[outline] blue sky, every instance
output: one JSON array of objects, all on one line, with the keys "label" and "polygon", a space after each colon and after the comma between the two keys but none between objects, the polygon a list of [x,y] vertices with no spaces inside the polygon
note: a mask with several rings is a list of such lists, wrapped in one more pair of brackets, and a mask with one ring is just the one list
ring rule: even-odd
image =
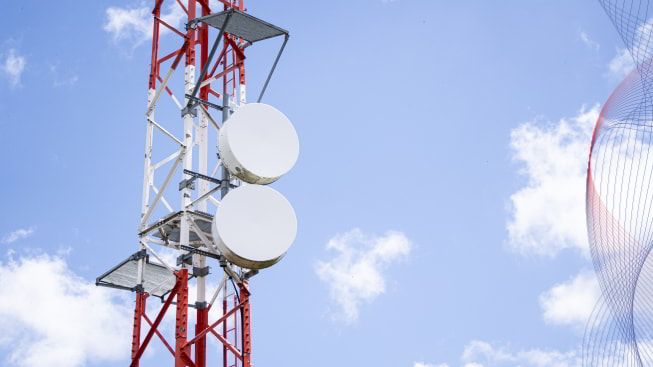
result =
[{"label": "blue sky", "polygon": [[[314,366],[351,365],[422,367],[578,366],[584,323],[599,293],[588,256],[584,211],[584,177],[591,129],[601,105],[632,65],[610,21],[596,1],[452,1],[382,0],[275,3],[251,0],[245,4],[251,13],[289,30],[292,36],[263,102],[279,108],[294,122],[302,145],[297,166],[273,186],[291,201],[300,220],[297,241],[282,262],[252,279],[254,363],[260,366],[310,364]],[[94,287],[94,278],[136,250],[142,178],[142,161],[149,53],[148,2],[114,0],[99,2],[9,2],[0,14],[0,166],[4,178],[0,184],[5,211],[0,228],[0,351],[0,365],[12,366],[70,365],[111,366],[127,363],[133,296]],[[248,91],[258,91],[277,44],[272,41],[248,57]],[[158,344],[145,358],[153,362],[169,358]],[[169,33],[162,42],[174,42]]]}]

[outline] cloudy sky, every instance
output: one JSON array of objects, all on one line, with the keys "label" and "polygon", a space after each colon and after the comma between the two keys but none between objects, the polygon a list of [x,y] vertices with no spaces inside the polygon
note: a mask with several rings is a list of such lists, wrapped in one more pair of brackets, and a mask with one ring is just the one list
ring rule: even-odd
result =
[{"label": "cloudy sky", "polygon": [[[598,1],[486,1],[380,0],[276,3],[253,0],[245,4],[251,13],[290,30],[291,39],[264,100],[287,114],[296,126],[301,142],[300,160],[294,170],[273,185],[293,203],[300,223],[296,243],[281,263],[252,279],[254,363],[259,366],[281,365],[411,367],[579,366],[583,327],[599,293],[589,259],[584,210],[584,184],[591,131],[603,102],[633,64]],[[0,188],[5,209],[0,234],[0,366],[126,366],[129,356],[133,294],[94,287],[94,278],[138,249],[136,231],[139,217],[150,33],[149,1],[111,0],[99,2],[9,2],[0,13]],[[248,63],[249,90],[258,90],[269,62],[264,53],[279,46],[272,41]],[[182,15],[168,0],[163,15],[171,23],[182,28]],[[170,359],[160,343],[142,358],[153,363]]]}]

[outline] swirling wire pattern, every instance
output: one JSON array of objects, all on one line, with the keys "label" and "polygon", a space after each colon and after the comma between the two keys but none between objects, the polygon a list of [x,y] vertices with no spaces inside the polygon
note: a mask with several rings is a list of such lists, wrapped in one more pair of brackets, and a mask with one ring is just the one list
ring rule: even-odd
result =
[{"label": "swirling wire pattern", "polygon": [[653,28],[652,8],[647,0],[599,0],[621,37],[637,67],[616,89],[603,107],[593,133],[588,164],[586,208],[588,233],[592,259],[602,293],[601,299],[595,308],[587,325],[583,346],[583,366],[653,366],[653,259],[649,256],[653,243],[653,145],[653,78],[652,71],[653,43],[651,39]]}]

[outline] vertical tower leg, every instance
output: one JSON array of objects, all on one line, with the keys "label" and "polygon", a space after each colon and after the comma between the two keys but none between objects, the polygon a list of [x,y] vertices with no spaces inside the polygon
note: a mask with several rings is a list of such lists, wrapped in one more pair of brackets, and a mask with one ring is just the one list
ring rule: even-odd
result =
[{"label": "vertical tower leg", "polygon": [[[207,117],[198,107],[198,113],[200,124],[197,136],[199,143],[198,171],[202,174],[208,175],[208,127],[209,122]],[[208,310],[206,300],[206,276],[199,276],[196,281],[197,287],[197,318],[195,332],[195,336],[208,327]],[[208,58],[208,25],[204,24],[199,27],[198,34],[200,46],[200,70],[203,70]],[[206,337],[202,337],[195,343],[195,367],[206,367]],[[200,180],[199,185],[199,196],[206,194],[210,189],[208,181]],[[200,269],[206,267],[206,260],[203,255],[195,254],[194,259]],[[209,85],[200,88],[200,98],[207,101],[209,97]],[[202,201],[196,208],[203,212],[207,212],[207,201]],[[207,7],[201,6],[201,11],[202,17],[210,13]]]},{"label": "vertical tower leg", "polygon": [[[227,312],[227,303],[228,299],[227,294],[227,289],[226,291],[227,285],[225,283],[225,286],[223,298],[223,308],[222,306],[223,313],[223,317]],[[227,347],[223,344],[223,367],[228,367],[228,351]],[[225,339],[227,338],[227,321],[225,320],[222,325],[223,327],[222,334]]]},{"label": "vertical tower leg", "polygon": [[181,269],[176,273],[177,277],[177,281],[181,284],[179,288],[177,296],[175,337],[176,341],[175,356],[175,367],[184,367],[187,365],[185,361],[191,346],[183,347],[187,340],[187,328],[188,306],[188,269]]},{"label": "vertical tower leg", "polygon": [[[206,367],[206,338],[202,336],[195,344],[195,367]],[[208,327],[208,308],[204,307],[205,308],[197,308],[197,318],[195,330],[195,335],[197,335]]]},{"label": "vertical tower leg", "polygon": [[[143,293],[137,292],[136,295],[136,300],[133,321],[132,348],[132,353],[131,357],[133,361],[137,354],[140,347],[141,324],[143,313],[144,315],[147,295]],[[134,366],[138,367],[139,363],[137,360]]]},{"label": "vertical tower leg", "polygon": [[249,297],[250,293],[247,286],[247,282],[238,284],[240,291],[240,298],[241,302],[244,302],[243,306],[241,310],[242,314],[242,331],[243,343],[242,347],[243,361],[243,367],[251,367],[251,313],[249,301]]}]

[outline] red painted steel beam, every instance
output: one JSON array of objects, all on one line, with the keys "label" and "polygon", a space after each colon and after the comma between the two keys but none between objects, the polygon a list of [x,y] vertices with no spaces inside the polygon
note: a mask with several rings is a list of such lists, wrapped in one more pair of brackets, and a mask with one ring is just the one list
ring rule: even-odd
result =
[{"label": "red painted steel beam", "polygon": [[[155,329],[155,333],[160,339],[173,356],[174,358],[175,352],[173,348],[172,348],[159,331]],[[153,324],[146,314],[143,314],[143,317],[150,326],[151,328],[153,325]]]},{"label": "red painted steel beam", "polygon": [[[195,365],[198,367],[206,367],[206,337],[201,337],[195,345]],[[195,335],[197,335],[208,326],[208,307],[203,309],[197,309],[197,318],[195,328]]]},{"label": "red painted steel beam", "polygon": [[220,65],[222,62],[222,60],[226,53],[227,47],[223,47],[223,48],[212,69],[210,73],[209,72],[209,77],[213,76],[219,64]]},{"label": "red painted steel beam", "polygon": [[210,13],[210,7],[208,1],[209,0],[197,0],[198,4],[199,2],[203,9],[203,11],[206,10]]},{"label": "red painted steel beam", "polygon": [[236,306],[232,309],[226,313],[219,319],[201,332],[193,339],[187,342],[186,342],[184,346],[187,346],[195,343],[200,337],[205,335],[208,333],[218,325],[223,322],[226,318],[230,316],[243,306],[243,301]]},{"label": "red painted steel beam", "polygon": [[181,57],[185,52],[187,48],[189,48],[190,43],[188,39],[186,39],[184,43],[180,49],[179,52],[176,57],[171,66],[172,69],[176,69],[181,59]]},{"label": "red painted steel beam", "polygon": [[177,293],[181,284],[177,276],[177,281],[175,285],[172,289],[168,298],[165,302],[155,320],[143,343],[138,350],[129,367],[136,367],[140,358],[150,341],[156,329],[157,329],[163,318],[174,297]]},{"label": "red painted steel beam", "polygon": [[184,4],[179,0],[176,0],[177,2],[184,11],[186,14],[187,15],[188,15],[188,11]]},{"label": "red painted steel beam", "polygon": [[[152,43],[151,58],[151,68],[148,83],[148,89],[156,89],[156,77],[159,73],[159,63],[157,63],[159,43],[159,22],[155,21],[153,23]],[[157,0],[157,1],[153,10],[152,13],[155,18],[160,16],[160,7],[162,0]]]},{"label": "red painted steel beam", "polygon": [[[144,317],[145,304],[147,296],[146,294],[136,292],[136,302],[133,319],[132,347],[132,361],[134,360],[137,354],[140,347],[141,323],[141,319],[143,315]],[[135,366],[138,366],[138,361],[137,361]]]},{"label": "red painted steel beam", "polygon": [[233,51],[237,54],[238,58],[237,59],[237,63],[244,61],[246,58],[243,51],[234,40],[231,39],[231,37],[228,37],[227,40]]},{"label": "red painted steel beam", "polygon": [[217,92],[212,89],[209,89],[209,93],[213,95],[217,98],[220,99],[221,97],[221,95]]},{"label": "red painted steel beam", "polygon": [[215,331],[215,330],[211,329],[210,332],[225,346],[235,355],[238,359],[243,360],[243,357],[239,350],[235,347],[224,337]]},{"label": "red painted steel beam", "polygon": [[[186,53],[185,66],[191,65],[195,66],[196,62],[195,57],[196,29],[188,29],[186,37],[192,46],[187,49]],[[189,22],[196,18],[196,0],[188,0],[188,22]]]},{"label": "red painted steel beam", "polygon": [[239,283],[238,286],[240,290],[240,297],[242,301],[243,305],[241,312],[242,312],[242,321],[243,343],[242,347],[243,361],[243,367],[251,367],[251,313],[249,299],[250,292],[247,288],[247,282]]},{"label": "red painted steel beam", "polygon": [[155,21],[158,22],[166,27],[181,37],[185,39],[186,35],[182,33],[157,16],[154,16]]},{"label": "red painted steel beam", "polygon": [[[183,354],[187,354],[187,350],[191,349],[186,345],[188,321],[188,269],[182,269],[177,272],[177,283],[180,284],[177,292],[176,311],[175,342],[176,346],[175,351],[175,367],[184,367],[190,364],[184,358]],[[192,5],[193,0],[189,0],[189,9],[192,13],[194,5]]]},{"label": "red painted steel beam", "polygon": [[[209,28],[207,24],[202,24],[198,30],[198,35],[200,47],[200,70],[204,70],[204,67],[207,62],[208,58],[209,50]],[[209,94],[210,84],[201,88],[199,92],[199,97],[204,100],[208,100]],[[202,5],[202,16],[208,15],[211,13],[207,2],[206,6],[199,0]],[[198,367],[204,367],[204,364],[197,362]],[[208,320],[206,325],[203,326],[205,327],[208,325]],[[198,361],[197,356],[195,361]],[[199,309],[198,314],[199,316]]]},{"label": "red painted steel beam", "polygon": [[232,66],[224,70],[215,76],[210,78],[212,78],[219,79],[227,75],[228,73],[233,71],[238,68],[241,64],[237,64]]},{"label": "red painted steel beam", "polygon": [[181,358],[184,364],[185,363],[187,366],[192,367],[196,367],[195,363],[192,361],[186,352],[182,352],[181,354]]},{"label": "red painted steel beam", "polygon": [[[165,89],[167,93],[171,96],[174,94],[172,92],[166,85]],[[159,74],[157,77],[157,78],[161,83],[163,80],[160,76]]]},{"label": "red painted steel beam", "polygon": [[177,55],[181,52],[183,52],[182,48],[179,49],[157,60],[157,63],[160,64]]},{"label": "red painted steel beam", "polygon": [[152,14],[153,12],[153,15],[155,11],[160,11],[160,8],[163,2],[163,0],[156,0],[153,10]]}]

